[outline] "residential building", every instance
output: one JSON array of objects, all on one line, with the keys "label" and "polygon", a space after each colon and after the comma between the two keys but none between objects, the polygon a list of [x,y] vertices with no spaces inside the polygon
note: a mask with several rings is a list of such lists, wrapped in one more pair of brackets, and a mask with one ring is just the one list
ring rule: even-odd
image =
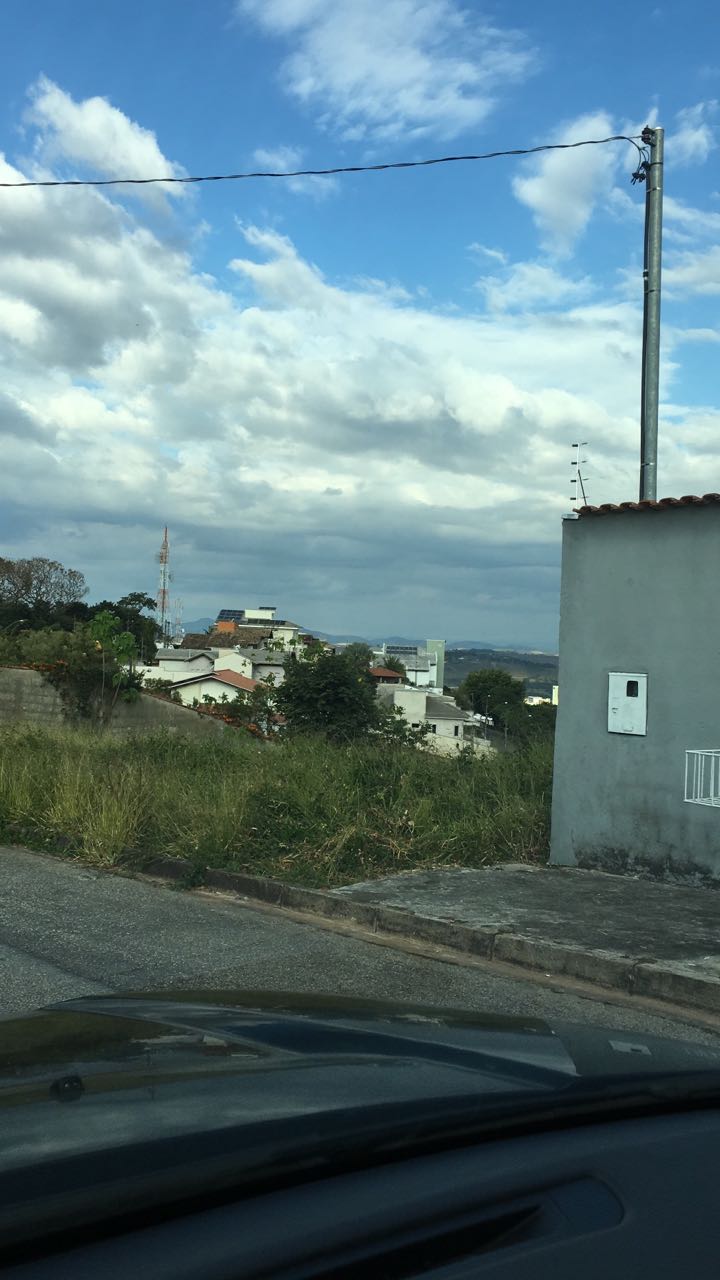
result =
[{"label": "residential building", "polygon": [[303,628],[289,620],[276,618],[277,610],[275,606],[260,606],[252,609],[224,609],[220,611],[215,623],[214,630],[233,638],[235,644],[251,645],[256,643],[261,644],[269,639],[288,645],[300,642],[304,634]]},{"label": "residential building", "polygon": [[718,696],[718,634],[720,630],[720,599],[713,587],[720,557],[720,494],[585,508],[563,522],[560,640],[560,679],[563,695],[558,707],[552,813],[551,863],[617,871],[641,872],[699,881],[720,879],[720,702]]},{"label": "residential building", "polygon": [[380,666],[387,657],[394,657],[404,664],[407,675],[407,683],[417,687],[432,689],[442,692],[444,672],[444,641],[427,641],[428,646],[433,645],[432,649],[428,647],[424,649],[420,646],[385,643],[373,651]]},{"label": "residential building", "polygon": [[375,684],[392,685],[405,685],[405,680],[402,674],[392,669],[379,666],[369,668],[369,674]]},{"label": "residential building", "polygon": [[198,649],[182,648],[162,648],[157,650],[155,664],[139,664],[135,668],[148,679],[169,680],[183,679],[189,676],[213,671],[217,651],[209,648]]},{"label": "residential building", "polygon": [[472,745],[475,750],[480,752],[493,750],[490,743],[476,737],[475,723],[471,714],[458,707],[453,698],[430,692],[426,689],[404,685],[400,687],[389,684],[380,684],[377,689],[377,697],[386,705],[398,708],[406,722],[414,729],[426,723],[429,731],[426,743],[428,748],[443,754],[450,754],[465,746]]},{"label": "residential building", "polygon": [[231,670],[224,669],[190,676],[186,678],[174,681],[173,692],[177,691],[180,700],[186,705],[192,705],[195,700],[201,703],[207,695],[220,702],[225,694],[228,701],[233,701],[239,692],[252,692],[259,682]]},{"label": "residential building", "polygon": [[284,679],[284,667],[288,655],[285,651],[270,649],[247,649],[241,648],[236,651],[239,658],[251,664],[251,669],[252,678],[256,680],[267,680],[270,676],[276,686],[282,683]]}]

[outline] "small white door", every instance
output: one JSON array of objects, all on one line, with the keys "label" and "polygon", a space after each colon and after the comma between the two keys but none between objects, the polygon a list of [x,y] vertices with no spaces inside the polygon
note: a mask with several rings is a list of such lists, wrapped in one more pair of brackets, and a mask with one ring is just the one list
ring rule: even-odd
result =
[{"label": "small white door", "polygon": [[610,672],[608,679],[608,732],[638,735],[647,735],[647,674]]}]

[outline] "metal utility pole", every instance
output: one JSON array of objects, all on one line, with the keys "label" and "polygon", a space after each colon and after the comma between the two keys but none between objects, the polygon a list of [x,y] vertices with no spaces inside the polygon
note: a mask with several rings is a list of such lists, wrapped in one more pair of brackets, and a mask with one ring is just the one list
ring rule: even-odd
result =
[{"label": "metal utility pole", "polygon": [[642,133],[642,142],[649,147],[650,158],[643,166],[646,184],[644,263],[643,271],[644,293],[641,398],[641,446],[639,499],[657,500],[657,447],[658,425],[661,287],[664,128],[647,126]]}]

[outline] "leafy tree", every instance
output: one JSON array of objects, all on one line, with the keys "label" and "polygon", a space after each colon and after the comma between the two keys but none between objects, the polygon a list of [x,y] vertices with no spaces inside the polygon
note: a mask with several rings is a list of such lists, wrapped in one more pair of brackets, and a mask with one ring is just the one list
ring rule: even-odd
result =
[{"label": "leafy tree", "polygon": [[81,601],[88,591],[83,574],[76,570],[66,568],[56,561],[41,557],[13,560],[0,557],[0,603],[29,610],[39,607],[52,610]]},{"label": "leafy tree", "polygon": [[341,652],[353,665],[362,671],[366,671],[370,666],[375,665],[375,656],[371,647],[366,642],[352,642],[345,647]]},{"label": "leafy tree", "polygon": [[145,616],[144,611],[155,611],[156,603],[153,598],[141,592],[133,592],[122,597],[116,602],[104,600],[88,608],[89,616],[93,618],[104,612],[109,612],[119,618],[125,630],[134,637],[138,653],[143,661],[151,661],[155,655],[157,642],[160,637],[159,627],[155,618]]},{"label": "leafy tree", "polygon": [[384,658],[380,664],[388,669],[396,672],[404,677],[407,675],[406,667],[398,658],[391,655]]},{"label": "leafy tree", "polygon": [[321,732],[333,740],[344,741],[364,735],[380,724],[381,717],[372,682],[367,669],[361,669],[358,658],[345,652],[337,654],[324,651],[312,661],[304,661],[291,654],[285,663],[285,678],[277,693],[277,707],[286,719],[291,732]]},{"label": "leafy tree", "polygon": [[481,714],[490,716],[495,724],[510,729],[510,721],[517,718],[517,712],[524,710],[525,683],[504,671],[496,669],[484,669],[469,673],[458,687],[457,700],[460,706]]}]

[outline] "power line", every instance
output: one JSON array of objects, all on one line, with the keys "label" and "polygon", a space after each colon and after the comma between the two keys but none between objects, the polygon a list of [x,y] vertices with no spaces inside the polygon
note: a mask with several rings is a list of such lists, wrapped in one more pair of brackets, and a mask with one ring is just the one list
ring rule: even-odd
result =
[{"label": "power line", "polygon": [[622,141],[627,142],[636,147],[642,164],[647,158],[645,149],[639,145],[637,139],[643,136],[612,135],[602,139],[590,139],[569,143],[545,144],[533,147],[501,150],[479,154],[451,155],[412,161],[397,161],[373,164],[287,171],[257,171],[195,176],[176,176],[137,178],[23,180],[18,182],[0,182],[0,188],[45,187],[101,187],[121,185],[178,184],[193,184],[266,178],[282,179],[287,178],[332,176],[343,174],[405,169],[461,162],[480,161],[504,157],[526,156],[539,153],[599,145]]}]

